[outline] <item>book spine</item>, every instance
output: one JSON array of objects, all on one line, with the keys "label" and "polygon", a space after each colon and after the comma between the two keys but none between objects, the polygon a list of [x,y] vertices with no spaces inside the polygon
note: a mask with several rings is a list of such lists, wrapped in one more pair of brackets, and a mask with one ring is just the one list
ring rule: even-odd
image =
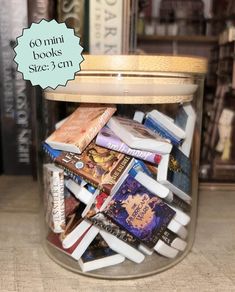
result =
[{"label": "book spine", "polygon": [[62,157],[58,156],[54,159],[54,161],[59,167],[63,168],[65,172],[70,178],[76,182],[77,182],[78,178],[82,177],[82,179],[96,188],[100,189],[101,187],[97,182],[95,179],[89,178],[81,173],[80,172],[76,173],[76,168],[73,164],[73,159],[77,160],[76,159],[76,155],[75,153],[67,152]]},{"label": "book spine", "polygon": [[22,75],[16,69],[17,65],[13,62],[14,54],[13,47],[15,43],[16,37],[22,34],[22,29],[27,27],[27,1],[21,1],[20,6],[17,0],[13,0],[9,1],[2,1],[0,10],[1,18],[0,33],[1,43],[2,81],[1,79],[2,95],[2,103],[1,107],[2,113],[2,140],[3,162],[4,174],[32,174],[32,159],[31,146],[32,142],[31,137],[32,130],[30,120],[30,116],[31,112],[30,107],[30,99],[27,90],[26,81],[22,80]]},{"label": "book spine", "polygon": [[84,43],[83,39],[84,33],[84,28],[85,0],[58,0],[57,10],[58,16],[58,21],[61,22],[65,22],[66,24],[69,28],[73,28],[75,32],[75,35],[79,36],[81,39],[81,45],[85,44]]},{"label": "book spine", "polygon": [[[84,146],[88,145],[97,134],[104,126],[107,122],[112,116],[116,110],[115,106],[110,108],[107,108],[103,113],[98,119],[99,120],[95,122],[90,125],[88,130],[87,133],[79,144]],[[85,149],[81,149],[82,152]]]},{"label": "book spine", "polygon": [[63,170],[59,171],[50,169],[50,166],[44,164],[44,180],[45,188],[44,197],[45,199],[44,204],[46,217],[46,221],[51,229],[56,233],[60,233],[64,230],[65,226],[65,213],[64,190],[64,177]]},{"label": "book spine", "polygon": [[182,211],[187,212],[189,212],[191,208],[192,207],[183,200],[178,197],[178,196],[175,195],[174,194],[173,199],[170,203],[171,204],[174,206],[179,207]]},{"label": "book spine", "polygon": [[144,124],[145,126],[154,132],[158,134],[162,137],[166,139],[169,139],[173,145],[177,146],[177,147],[181,145],[181,140],[179,140],[166,130],[158,124],[151,119],[150,117],[146,117]]},{"label": "book spine", "polygon": [[123,0],[118,1],[90,1],[89,6],[89,25],[90,23],[89,32],[89,46],[90,54],[122,54],[122,38],[123,12]]},{"label": "book spine", "polygon": [[124,155],[123,157],[118,163],[115,167],[105,178],[102,182],[100,186],[100,189],[108,194],[111,194],[112,189],[117,183],[121,178],[127,171],[128,170],[130,165],[134,162],[130,156],[128,156]]},{"label": "book spine", "polygon": [[113,138],[112,136],[107,136],[100,134],[99,133],[96,140],[96,144],[103,147],[119,152],[150,162],[150,163],[159,164],[161,159],[161,155],[155,154],[151,152],[135,149],[133,149],[129,147],[124,143],[121,140]]},{"label": "book spine", "polygon": [[95,216],[87,218],[92,224],[105,231],[113,235],[119,239],[130,245],[135,248],[138,249],[139,241],[130,234],[128,233],[123,229],[122,229],[107,218],[101,213],[97,213]]},{"label": "book spine", "polygon": [[28,20],[30,25],[33,22],[38,23],[43,19],[50,20],[53,18],[55,9],[54,4],[55,4],[53,0],[33,0],[35,1],[28,0]]}]

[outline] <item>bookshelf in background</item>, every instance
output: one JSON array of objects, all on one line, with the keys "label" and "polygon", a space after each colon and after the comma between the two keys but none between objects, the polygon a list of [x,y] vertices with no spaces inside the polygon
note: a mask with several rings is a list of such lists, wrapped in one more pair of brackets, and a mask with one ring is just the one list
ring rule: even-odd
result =
[{"label": "bookshelf in background", "polygon": [[1,1],[0,16],[0,62],[1,78],[0,76],[1,90],[1,142],[3,162],[3,173],[7,175],[23,175],[32,173],[32,154],[31,150],[32,140],[32,126],[30,121],[31,113],[30,98],[27,89],[26,81],[23,80],[21,73],[17,72],[15,62],[13,61],[14,55],[13,47],[15,46],[16,37],[20,36],[23,28],[27,27],[27,0],[22,0],[20,6],[18,1],[14,0],[9,1],[3,0]]},{"label": "bookshelf in background", "polygon": [[204,115],[204,127],[202,143],[201,160],[201,168],[200,175],[203,180],[210,180],[224,182],[235,182],[235,128],[234,124],[235,118],[235,64],[234,60],[235,48],[235,27],[230,27],[220,34],[218,46],[214,47],[211,52],[211,57],[208,78],[208,84],[214,86],[214,94],[210,99],[206,94],[204,102],[205,106]]}]

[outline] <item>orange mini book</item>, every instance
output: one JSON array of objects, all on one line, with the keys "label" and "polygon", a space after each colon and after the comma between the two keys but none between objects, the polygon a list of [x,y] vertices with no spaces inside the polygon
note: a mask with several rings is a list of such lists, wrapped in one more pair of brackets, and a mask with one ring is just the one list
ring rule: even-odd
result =
[{"label": "orange mini book", "polygon": [[109,120],[116,110],[115,106],[111,105],[109,107],[101,105],[85,104],[79,107],[67,118],[63,124],[48,137],[46,141],[52,148],[60,150],[81,154],[82,152],[97,134],[101,129]]}]

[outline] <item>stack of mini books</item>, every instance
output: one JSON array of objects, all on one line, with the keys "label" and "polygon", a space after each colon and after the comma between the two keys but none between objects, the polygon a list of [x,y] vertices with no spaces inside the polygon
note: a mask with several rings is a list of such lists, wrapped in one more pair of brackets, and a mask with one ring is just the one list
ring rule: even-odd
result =
[{"label": "stack of mini books", "polygon": [[156,110],[146,113],[136,112],[133,119],[117,116],[115,106],[83,104],[76,109],[70,116],[56,125],[56,129],[43,143],[43,150],[48,155],[43,167],[44,177],[44,198],[45,218],[50,230],[47,237],[48,243],[76,260],[84,272],[113,265],[120,264],[127,259],[139,264],[154,252],[169,258],[174,258],[186,248],[187,226],[190,221],[189,213],[191,205],[191,163],[189,158],[196,116],[191,104],[181,106],[174,120],[162,113]]}]

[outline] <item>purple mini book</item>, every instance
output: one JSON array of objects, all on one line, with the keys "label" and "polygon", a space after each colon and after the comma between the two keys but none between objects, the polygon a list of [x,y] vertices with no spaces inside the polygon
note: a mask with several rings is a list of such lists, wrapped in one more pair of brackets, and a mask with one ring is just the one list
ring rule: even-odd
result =
[{"label": "purple mini book", "polygon": [[119,152],[147,161],[155,164],[159,164],[161,159],[161,155],[159,154],[154,153],[137,149],[134,149],[127,146],[120,138],[115,135],[113,131],[107,126],[106,126],[102,128],[97,136],[96,140],[96,144],[103,147]]},{"label": "purple mini book", "polygon": [[172,219],[176,212],[172,209],[159,198],[149,191],[131,176],[127,176],[127,177],[121,186],[112,198],[109,204],[105,209],[103,213],[115,223],[128,232],[137,239],[148,247],[153,248],[156,244]]}]

